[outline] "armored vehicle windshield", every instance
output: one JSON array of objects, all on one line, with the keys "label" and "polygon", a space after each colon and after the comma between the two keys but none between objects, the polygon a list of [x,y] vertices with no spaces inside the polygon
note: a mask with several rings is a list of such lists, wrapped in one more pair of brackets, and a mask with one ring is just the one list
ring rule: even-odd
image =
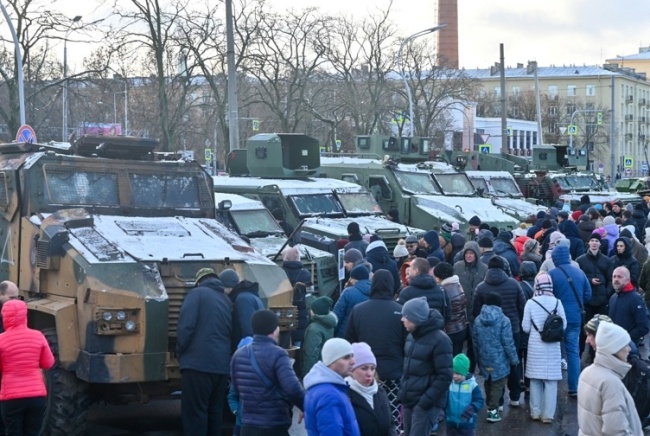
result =
[{"label": "armored vehicle windshield", "polygon": [[553,180],[557,182],[563,190],[575,191],[588,190],[596,190],[600,189],[597,180],[590,174],[583,174],[576,173],[572,174],[554,175]]},{"label": "armored vehicle windshield", "polygon": [[369,192],[365,191],[355,192],[337,192],[337,196],[347,216],[372,215],[381,213],[381,208]]},{"label": "armored vehicle windshield", "polygon": [[445,195],[452,196],[476,196],[476,190],[465,173],[435,173],[433,176],[440,186]]},{"label": "armored vehicle windshield", "polygon": [[342,217],[344,212],[340,204],[333,193],[329,194],[314,194],[292,195],[287,197],[292,206],[296,211],[300,218],[304,218],[312,216]]},{"label": "armored vehicle windshield", "polygon": [[441,191],[431,178],[430,174],[425,172],[416,172],[395,170],[394,174],[403,190],[412,194],[435,194],[442,195]]},{"label": "armored vehicle windshield", "polygon": [[478,189],[480,189],[486,194],[501,198],[523,198],[523,195],[512,177],[507,172],[494,172],[490,173],[489,177],[485,177],[481,172],[468,171],[467,173],[473,185]]}]

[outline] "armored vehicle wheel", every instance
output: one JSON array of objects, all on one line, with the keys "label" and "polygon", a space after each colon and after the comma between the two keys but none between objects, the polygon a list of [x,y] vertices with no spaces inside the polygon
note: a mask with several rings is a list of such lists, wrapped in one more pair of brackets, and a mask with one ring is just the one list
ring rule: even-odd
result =
[{"label": "armored vehicle wheel", "polygon": [[84,435],[86,427],[86,421],[89,402],[88,397],[88,384],[77,378],[74,373],[65,370],[59,366],[58,353],[58,341],[55,328],[42,330],[56,359],[55,365],[52,369],[46,372],[46,387],[48,392],[46,410],[41,435],[62,436],[69,436]]}]

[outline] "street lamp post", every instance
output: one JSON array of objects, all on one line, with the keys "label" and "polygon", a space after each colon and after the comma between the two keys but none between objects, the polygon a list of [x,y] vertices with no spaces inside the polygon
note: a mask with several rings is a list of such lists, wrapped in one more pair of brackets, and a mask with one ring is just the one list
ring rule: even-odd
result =
[{"label": "street lamp post", "polygon": [[22,55],[18,38],[14,27],[10,17],[3,3],[0,1],[0,8],[10,30],[14,44],[17,68],[17,72],[20,114],[20,118],[21,126],[25,124],[24,86],[23,78]]},{"label": "street lamp post", "polygon": [[68,126],[67,96],[68,92],[67,69],[67,40],[69,35],[73,29],[72,25],[80,21],[82,17],[78,15],[71,20],[72,24],[65,33],[64,40],[63,68],[63,83],[62,106],[63,115],[62,138],[62,142],[65,142],[67,138]]},{"label": "street lamp post", "polygon": [[127,78],[123,77],[118,74],[114,74],[113,78],[116,80],[120,80],[120,79],[124,81],[124,91],[114,93],[114,123],[117,123],[116,100],[115,96],[118,94],[124,94],[124,112],[125,116],[124,129],[124,136],[128,136],[128,86],[127,88],[128,83]]},{"label": "street lamp post", "polygon": [[437,31],[447,26],[446,24],[442,24],[431,28],[429,28],[413,34],[404,39],[401,44],[398,51],[398,63],[400,70],[401,75],[404,82],[405,87],[407,95],[409,106],[409,120],[411,124],[410,132],[410,137],[414,137],[414,126],[413,105],[411,92],[405,73],[402,61],[402,50],[404,46],[408,43],[421,36],[429,34]]}]

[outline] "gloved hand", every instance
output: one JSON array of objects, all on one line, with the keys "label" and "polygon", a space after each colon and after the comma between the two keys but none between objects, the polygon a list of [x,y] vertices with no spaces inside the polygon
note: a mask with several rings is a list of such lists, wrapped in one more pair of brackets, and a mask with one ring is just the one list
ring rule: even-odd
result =
[{"label": "gloved hand", "polygon": [[461,418],[465,421],[469,421],[476,412],[474,406],[470,405],[468,405],[464,410],[461,416]]}]

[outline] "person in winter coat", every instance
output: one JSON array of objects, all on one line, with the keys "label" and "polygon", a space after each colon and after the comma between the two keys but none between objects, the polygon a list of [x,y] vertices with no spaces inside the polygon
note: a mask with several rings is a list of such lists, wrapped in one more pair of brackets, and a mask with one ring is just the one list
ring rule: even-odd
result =
[{"label": "person in winter coat", "polygon": [[42,332],[28,328],[27,323],[27,316],[28,310],[25,302],[14,298],[4,303],[1,310],[4,333],[0,335],[0,366],[2,377],[0,395],[2,418],[7,435],[39,435],[46,409],[47,391],[42,371],[51,369],[55,363],[55,359],[46,339]]},{"label": "person in winter coat", "polygon": [[441,262],[445,261],[445,255],[441,247],[439,234],[434,230],[428,230],[422,237],[419,242],[420,246],[427,250],[427,257],[434,256],[440,260]]},{"label": "person in winter coat", "polygon": [[403,305],[408,301],[414,298],[423,296],[426,297],[428,304],[431,309],[437,309],[442,315],[446,324],[451,318],[451,304],[448,296],[429,273],[430,267],[428,263],[425,259],[415,259],[411,264],[409,272],[409,286],[403,289],[400,293],[397,302]]},{"label": "person in winter coat", "polygon": [[603,219],[603,227],[606,232],[605,238],[608,242],[608,251],[607,255],[610,256],[616,253],[615,247],[615,243],[619,236],[619,228],[615,221],[615,218],[611,216],[608,216]]},{"label": "person in winter coat", "polygon": [[591,287],[586,275],[580,268],[571,265],[568,246],[560,245],[553,250],[552,258],[555,266],[549,273],[554,287],[554,294],[562,303],[566,314],[567,322],[564,338],[567,357],[567,370],[568,392],[569,396],[575,397],[577,392],[577,384],[580,371],[579,340],[582,321],[582,309],[585,303],[591,300]]},{"label": "person in winter coat", "polygon": [[[452,231],[451,236],[450,245],[451,243],[451,251],[448,257],[450,261],[449,263],[453,263],[456,255],[462,251],[466,242],[466,240],[462,233],[458,230],[454,230],[456,231]],[[459,225],[457,223],[453,223],[451,228],[455,228]]]},{"label": "person in winter coat", "polygon": [[182,379],[181,414],[184,434],[221,434],[223,403],[227,394],[231,357],[232,319],[232,303],[225,293],[224,288],[215,271],[210,268],[201,268],[196,275],[196,286],[186,296],[181,307],[177,327],[177,339],[176,352],[179,360]]},{"label": "person in winter coat", "polygon": [[562,318],[564,327],[567,325],[565,312],[561,302],[553,294],[553,284],[549,274],[541,273],[535,279],[535,290],[534,297],[526,303],[522,325],[522,330],[529,334],[525,372],[526,377],[530,380],[530,399],[529,403],[530,413],[533,420],[541,420],[545,423],[550,424],[554,417],[557,400],[557,389],[558,381],[562,379],[560,342],[544,342],[541,338],[544,324],[549,314],[554,312]]},{"label": "person in winter coat", "polygon": [[573,260],[585,253],[584,252],[584,244],[580,236],[578,228],[574,222],[570,220],[563,220],[558,226],[559,231],[570,241],[570,255]]},{"label": "person in winter coat", "polygon": [[580,436],[597,435],[642,435],[644,432],[632,397],[625,387],[622,380],[631,368],[627,361],[630,350],[629,342],[630,338],[628,333],[622,328],[612,323],[604,322],[597,329],[595,341],[597,346],[594,363],[583,370],[580,376],[578,396],[578,420]]},{"label": "person in winter coat", "polygon": [[[526,299],[522,289],[517,281],[508,277],[503,270],[503,261],[500,257],[496,256],[489,260],[488,269],[484,281],[477,288],[474,297],[473,311],[476,318],[481,312],[482,306],[486,303],[487,295],[493,292],[498,293],[502,299],[501,310],[509,319],[512,330],[512,336],[515,348],[518,354],[520,353],[520,342],[521,320],[523,316],[523,311],[526,303]],[[520,379],[521,381],[521,366],[515,366],[509,370],[508,385],[510,404],[515,407],[519,405],[521,390]]]},{"label": "person in winter coat", "polygon": [[411,260],[417,257],[427,258],[429,252],[425,248],[421,247],[416,236],[414,235],[408,235],[405,240],[405,244],[408,251],[409,255],[407,259]]},{"label": "person in winter coat", "polygon": [[534,239],[536,234],[540,231],[542,230],[542,223],[545,218],[546,218],[546,214],[543,210],[537,212],[535,221],[533,225],[527,229],[527,231],[526,235],[530,238]]},{"label": "person in winter coat", "polygon": [[582,214],[577,223],[578,231],[581,239],[584,245],[587,244],[592,234],[596,227],[595,222],[590,219],[590,215],[586,214]]},{"label": "person in winter coat", "polygon": [[310,309],[310,313],[311,317],[309,325],[305,331],[303,343],[301,347],[301,361],[302,367],[301,374],[306,375],[320,358],[322,348],[325,342],[334,336],[334,329],[337,323],[336,315],[331,311],[333,302],[329,297],[324,296],[315,299],[311,302]]},{"label": "person in winter coat", "polygon": [[650,331],[650,327],[647,308],[630,279],[630,272],[624,267],[618,267],[614,269],[612,279],[612,286],[615,292],[610,298],[608,315],[612,321],[626,330],[634,343],[638,346],[641,338]]},{"label": "person in winter coat", "polygon": [[642,266],[648,259],[648,252],[645,246],[638,241],[633,233],[633,226],[631,225],[620,228],[620,237],[627,237],[631,241],[632,247],[632,257],[636,259],[639,265]]},{"label": "person in winter coat", "polygon": [[[308,317],[307,300],[308,296],[313,290],[313,283],[311,273],[306,269],[301,261],[301,254],[298,246],[284,248],[283,254],[283,260],[282,267],[287,275],[291,284],[294,289],[292,301],[292,304],[298,308],[298,325],[291,333],[293,343],[299,346],[303,340],[304,331],[308,324]],[[298,283],[302,284],[299,287]]]},{"label": "person in winter coat", "polygon": [[[548,272],[555,268],[555,265],[553,261],[552,254],[553,250],[549,250],[547,253],[548,258],[543,261],[540,268],[540,272]],[[560,237],[554,245],[553,249],[558,246],[562,245],[569,249],[570,249],[570,241],[563,236],[560,232],[553,232],[556,234],[560,236]],[[570,264],[577,268],[579,267],[576,261],[570,259]]]},{"label": "person in winter coat", "polygon": [[466,303],[466,298],[458,276],[453,274],[453,267],[447,263],[440,263],[433,268],[433,275],[436,281],[443,289],[450,301],[450,315],[449,320],[445,325],[445,331],[452,341],[453,354],[456,355],[462,353],[464,343],[467,337],[468,331],[468,327]]},{"label": "person in winter coat", "polygon": [[397,243],[393,250],[393,257],[395,260],[398,271],[402,272],[401,271],[402,266],[409,256],[409,253],[406,247],[404,239],[400,239]]},{"label": "person in winter coat", "polygon": [[534,262],[538,271],[541,267],[542,261],[542,257],[540,253],[541,248],[539,242],[534,239],[528,239],[524,244],[522,253],[521,258],[522,263],[526,261]]},{"label": "person in winter coat", "polygon": [[630,273],[630,277],[633,285],[638,286],[640,274],[640,268],[639,263],[632,254],[632,243],[630,239],[626,237],[620,237],[615,240],[614,251],[610,258],[612,261],[612,266],[614,269],[620,266],[626,267]]},{"label": "person in winter coat", "polygon": [[514,246],[512,243],[512,233],[508,231],[500,232],[493,244],[493,249],[496,254],[502,256],[507,260],[513,277],[518,277],[519,273],[520,263]]},{"label": "person in winter coat", "polygon": [[477,413],[482,409],[485,402],[480,388],[473,375],[469,371],[469,359],[465,354],[459,353],[453,358],[453,379],[449,387],[447,404],[446,409],[446,432],[447,436],[475,436]]},{"label": "person in winter coat", "polygon": [[345,289],[336,303],[333,311],[338,320],[335,332],[335,337],[343,337],[345,333],[349,316],[356,305],[369,299],[371,283],[369,277],[369,270],[363,265],[358,265],[350,272],[350,281],[354,285]]},{"label": "person in winter coat", "polygon": [[253,336],[251,321],[254,312],[265,308],[259,296],[259,287],[258,283],[246,280],[240,281],[236,271],[232,269],[226,269],[219,274],[219,278],[224,285],[224,291],[230,299],[233,305],[232,324],[232,343],[234,346],[233,351],[240,342],[242,338],[246,337]]},{"label": "person in winter coat", "polygon": [[647,218],[647,213],[643,210],[646,206],[644,201],[635,205],[632,214],[631,220],[635,227],[636,232],[635,233],[636,239],[639,241],[644,241],[645,237],[645,225]]},{"label": "person in winter coat", "polygon": [[391,259],[385,244],[382,240],[375,236],[372,238],[377,238],[370,243],[367,248],[365,257],[367,262],[372,265],[372,271],[375,272],[381,269],[388,270],[393,275],[394,283],[394,293],[397,293],[401,287],[401,282],[396,263],[395,261]]},{"label": "person in winter coat", "polygon": [[389,413],[390,408],[387,394],[380,387],[375,378],[377,362],[369,345],[363,342],[352,344],[355,362],[352,369],[352,374],[344,379],[350,387],[348,393],[359,427],[361,436],[373,436],[377,435],[396,436],[396,430]]},{"label": "person in winter coat", "polygon": [[351,375],[354,364],[354,351],[351,344],[342,338],[332,338],[324,344],[321,354],[321,359],[304,378],[304,384],[306,391],[304,404],[305,422],[305,427],[309,436],[326,436],[330,435],[353,436],[360,436],[361,434],[354,410],[348,394],[349,387],[345,380],[347,376]]},{"label": "person in winter coat", "polygon": [[407,333],[401,320],[401,305],[393,300],[392,283],[392,276],[387,270],[379,270],[373,275],[370,292],[370,299],[355,306],[349,318],[345,334],[345,339],[352,343],[357,342],[365,342],[371,347],[377,360],[377,371],[380,385],[388,394],[394,426],[398,430],[400,419],[399,385],[403,369],[404,349]]},{"label": "person in winter coat", "polygon": [[585,304],[585,319],[590,319],[597,314],[606,314],[608,301],[611,294],[611,286],[613,267],[612,260],[600,252],[601,238],[598,233],[593,233],[588,243],[587,252],[576,260],[580,268],[585,274],[591,286],[591,300]]},{"label": "person in winter coat", "polygon": [[585,194],[583,195],[582,195],[580,199],[580,203],[576,209],[580,210],[584,215],[591,206],[591,203],[589,195]]},{"label": "person in winter coat", "polygon": [[[484,280],[487,270],[487,265],[479,260],[480,252],[479,244],[473,241],[466,242],[463,252],[463,260],[455,263],[453,269],[454,275],[459,277],[460,284],[465,294],[466,299],[468,323],[467,348],[467,354],[470,360],[470,372],[474,372],[476,363],[472,341],[471,329],[474,321],[473,306],[474,293],[477,286]],[[480,241],[488,240],[485,238],[481,238]]]},{"label": "person in winter coat", "polygon": [[[235,415],[235,426],[233,430],[233,436],[240,436],[241,432],[242,425],[241,416],[241,402],[238,394],[233,383],[230,383],[227,399],[229,408],[231,412]],[[237,347],[237,349],[244,347],[250,344],[253,340],[253,336],[249,336],[242,338]]]},{"label": "person in winter coat", "polygon": [[347,227],[348,237],[349,243],[343,248],[346,252],[350,249],[354,248],[360,251],[364,257],[368,243],[363,240],[360,229],[359,224],[353,221],[349,223]]},{"label": "person in winter coat", "polygon": [[442,317],[436,309],[430,309],[425,297],[418,297],[406,302],[402,308],[402,321],[409,334],[405,345],[404,356],[403,375],[400,386],[400,396],[403,407],[404,434],[414,436],[428,436],[440,413],[446,405],[447,391],[452,379],[452,342],[443,330],[444,322]]},{"label": "person in winter coat", "polygon": [[511,366],[518,366],[520,362],[512,335],[512,330],[509,319],[501,310],[501,297],[498,293],[492,292],[486,296],[486,304],[482,306],[480,314],[475,320],[474,327],[472,331],[475,351],[481,376],[484,377],[484,387],[486,395],[488,412],[487,417],[487,422],[497,422],[501,420],[501,415],[498,409],[510,370]]},{"label": "person in winter coat", "polygon": [[[252,343],[237,350],[233,356],[230,366],[230,372],[232,383],[241,403],[242,434],[252,434],[287,435],[292,422],[292,409],[294,405],[302,411],[305,392],[293,369],[292,363],[287,351],[277,345],[279,337],[279,318],[275,312],[265,309],[255,312],[251,322],[254,335]],[[271,383],[271,387],[264,381],[264,377]],[[221,434],[219,433],[202,433],[206,434]]]},{"label": "person in winter coat", "polygon": [[513,244],[519,260],[521,263],[521,257],[523,253],[525,244],[530,238],[526,236],[527,231],[526,224],[523,223],[513,232],[514,236]]}]

